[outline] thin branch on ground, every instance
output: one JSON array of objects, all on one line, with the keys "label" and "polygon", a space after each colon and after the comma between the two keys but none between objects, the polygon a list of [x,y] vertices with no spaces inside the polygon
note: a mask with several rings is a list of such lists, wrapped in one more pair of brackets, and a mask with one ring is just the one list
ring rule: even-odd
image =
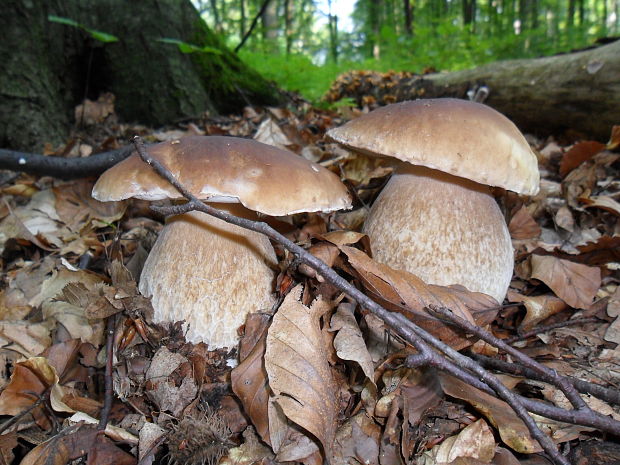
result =
[{"label": "thin branch on ground", "polygon": [[573,385],[567,378],[559,375],[556,371],[541,364],[501,340],[490,333],[455,314],[450,309],[442,307],[430,306],[429,309],[432,313],[439,315],[442,320],[450,324],[477,336],[482,340],[507,353],[513,357],[523,365],[537,372],[542,380],[557,387],[564,393],[575,409],[590,409],[587,405]]},{"label": "thin branch on ground", "polygon": [[0,170],[7,170],[64,179],[73,179],[99,175],[106,170],[129,156],[133,150],[133,146],[126,146],[116,150],[100,153],[86,157],[71,158],[50,156],[0,149]]},{"label": "thin branch on ground", "polygon": [[97,427],[98,431],[104,431],[106,428],[108,423],[113,401],[113,370],[114,348],[114,344],[116,324],[116,315],[111,315],[108,319],[106,326],[106,363],[104,379],[104,404],[102,409],[99,423]]},{"label": "thin branch on ground", "polygon": [[[543,449],[555,464],[569,465],[568,461],[559,451],[551,439],[540,430],[519,399],[504,386],[498,379],[487,372],[472,360],[460,354],[402,316],[389,311],[375,302],[349,283],[326,264],[286,238],[265,223],[257,222],[237,217],[209,206],[196,197],[175,179],[167,168],[149,155],[139,137],[135,137],[134,142],[139,155],[147,163],[161,176],[173,185],[189,201],[184,206],[165,208],[167,214],[185,213],[192,210],[201,211],[232,224],[261,233],[278,243],[295,255],[300,261],[314,269],[328,282],[347,294],[360,305],[374,313],[389,325],[392,329],[421,353],[433,357],[441,357],[429,345],[443,352],[455,361],[478,375],[480,379],[493,388],[497,395],[507,402],[525,424],[533,438],[537,440]],[[164,209],[156,209],[160,212]]]},{"label": "thin branch on ground", "polygon": [[[469,355],[482,365],[482,366],[516,376],[521,376],[529,379],[540,380],[544,381],[535,370],[521,364],[515,363],[511,363],[495,358],[485,356],[473,353]],[[600,385],[570,377],[565,378],[572,383],[579,392],[592,395],[604,401],[618,405],[620,405],[620,392],[616,389],[610,389]]]},{"label": "thin branch on ground", "polygon": [[521,332],[515,336],[503,339],[504,343],[509,344],[524,340],[537,335],[556,329],[574,325],[590,323],[602,323],[605,321],[595,318],[580,318],[578,319],[573,319],[546,325],[536,327],[529,331],[521,333]]}]

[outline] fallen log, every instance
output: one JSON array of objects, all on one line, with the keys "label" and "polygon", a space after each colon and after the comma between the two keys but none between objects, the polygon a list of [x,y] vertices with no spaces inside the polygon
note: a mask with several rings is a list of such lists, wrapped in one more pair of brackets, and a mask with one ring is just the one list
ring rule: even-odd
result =
[{"label": "fallen log", "polygon": [[352,98],[360,105],[370,100],[383,104],[412,99],[445,97],[468,98],[468,94],[483,88],[489,93],[483,101],[512,119],[522,130],[542,135],[560,133],[568,129],[602,140],[608,138],[613,125],[620,124],[620,40],[588,50],[542,58],[499,61],[468,70],[417,75],[409,73],[387,73],[377,77],[377,73],[352,72],[339,77],[326,96],[327,101],[336,101],[343,98]]}]

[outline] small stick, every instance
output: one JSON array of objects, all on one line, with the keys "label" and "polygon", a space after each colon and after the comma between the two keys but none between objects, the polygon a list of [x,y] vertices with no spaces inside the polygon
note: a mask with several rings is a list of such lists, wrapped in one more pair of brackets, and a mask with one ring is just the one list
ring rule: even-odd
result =
[{"label": "small stick", "polygon": [[537,372],[543,380],[559,388],[567,397],[575,409],[580,410],[589,408],[585,402],[580,396],[573,384],[568,381],[565,377],[561,376],[555,371],[539,363],[534,360],[490,333],[455,314],[449,308],[432,306],[430,308],[431,312],[436,313],[443,317],[449,323],[463,329],[475,335],[484,341],[498,348],[511,355],[522,364]]},{"label": "small stick", "polygon": [[[511,363],[498,359],[485,356],[473,353],[468,356],[475,359],[486,368],[490,368],[514,375],[521,376],[531,379],[541,379],[536,371],[526,366],[515,363]],[[600,399],[613,404],[620,405],[620,392],[616,389],[611,389],[589,382],[574,378],[566,377],[567,381],[572,383],[579,392],[590,394]]]},{"label": "small stick", "polygon": [[116,322],[116,315],[113,315],[108,318],[106,329],[107,338],[106,345],[106,365],[104,378],[105,380],[104,402],[99,423],[97,427],[98,431],[104,431],[106,428],[108,423],[113,401],[113,371],[114,345]]},{"label": "small stick", "polygon": [[602,323],[603,321],[599,319],[595,318],[581,318],[577,319],[573,319],[542,326],[536,327],[529,331],[521,333],[515,336],[503,339],[503,343],[510,344],[524,340],[530,337],[556,329],[560,328],[579,324],[590,323]]}]

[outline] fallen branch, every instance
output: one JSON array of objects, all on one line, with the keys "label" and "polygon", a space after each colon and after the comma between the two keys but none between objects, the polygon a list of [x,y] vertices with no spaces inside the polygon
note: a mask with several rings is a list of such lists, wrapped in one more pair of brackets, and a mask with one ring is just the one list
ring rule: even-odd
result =
[{"label": "fallen branch", "polygon": [[507,402],[527,427],[532,437],[538,441],[542,448],[550,457],[554,464],[569,465],[568,461],[559,451],[551,439],[540,430],[520,400],[494,376],[489,373],[474,361],[464,356],[440,341],[408,320],[402,315],[393,313],[378,304],[353,286],[322,261],[292,242],[265,223],[257,222],[237,217],[209,206],[196,197],[177,181],[168,169],[148,154],[140,138],[136,135],[134,142],[139,155],[148,164],[161,176],[169,182],[189,201],[185,205],[152,209],[168,215],[174,215],[196,210],[213,216],[229,223],[264,234],[287,249],[301,262],[311,267],[328,282],[348,295],[360,305],[366,308],[378,316],[406,341],[414,346],[419,352],[427,357],[441,357],[431,347],[438,349],[462,366],[476,373],[480,379],[493,388],[499,397]]},{"label": "fallen branch", "polygon": [[0,149],[0,169],[65,179],[73,179],[92,176],[96,176],[129,156],[133,150],[133,146],[128,146],[115,150],[101,153],[81,158],[71,158],[50,156]]},{"label": "fallen branch", "polygon": [[[511,363],[495,358],[488,357],[478,354],[469,355],[484,367],[504,372],[516,376],[522,376],[529,379],[541,379],[537,375],[536,371],[517,363]],[[565,377],[579,392],[592,395],[604,401],[618,405],[620,405],[620,392],[616,389],[610,389],[600,385],[569,377]]]}]

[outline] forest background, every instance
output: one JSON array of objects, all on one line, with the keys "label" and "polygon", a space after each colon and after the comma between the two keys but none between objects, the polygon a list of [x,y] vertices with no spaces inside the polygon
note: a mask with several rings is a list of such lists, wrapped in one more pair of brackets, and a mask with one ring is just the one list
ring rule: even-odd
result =
[{"label": "forest background", "polygon": [[[232,50],[237,48],[242,60],[287,90],[300,92],[303,96],[316,103],[340,72],[359,69],[407,71],[420,73],[430,69],[445,71],[469,68],[497,60],[543,56],[587,47],[597,39],[620,35],[620,0],[356,0],[194,0],[195,5],[209,25]],[[254,30],[240,47],[255,18],[259,19]]]}]

